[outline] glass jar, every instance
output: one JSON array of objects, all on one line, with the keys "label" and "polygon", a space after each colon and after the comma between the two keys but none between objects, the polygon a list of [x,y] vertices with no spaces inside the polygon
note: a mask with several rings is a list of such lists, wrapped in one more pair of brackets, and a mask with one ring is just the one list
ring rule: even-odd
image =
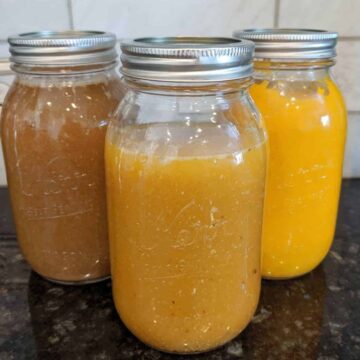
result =
[{"label": "glass jar", "polygon": [[346,110],[342,96],[332,77],[330,69],[334,62],[337,33],[323,31],[305,30],[279,29],[275,30],[252,30],[236,33],[238,37],[252,39],[255,43],[255,83],[251,88],[250,92],[263,117],[269,136],[270,155],[264,215],[262,275],[271,279],[279,279],[296,277],[309,272],[319,265],[330,249],[334,234],[342,175],[342,169],[346,131]]},{"label": "glass jar", "polygon": [[238,335],[250,321],[257,306],[260,289],[260,247],[266,162],[265,134],[247,90],[251,80],[253,43],[221,38],[147,38],[122,43],[122,70],[128,89],[115,118],[111,121],[107,132],[105,152],[113,293],[116,308],[123,322],[144,343],[166,352],[191,353],[206,351],[217,347]]},{"label": "glass jar", "polygon": [[12,68],[17,75],[5,99],[2,116],[2,139],[8,183],[19,244],[23,255],[35,272],[50,280],[68,284],[80,284],[102,280],[110,275],[106,210],[104,158],[104,141],[108,121],[123,95],[119,74],[115,70],[117,54],[115,48],[116,40],[114,35],[100,32],[44,32],[20,35],[10,38]]}]

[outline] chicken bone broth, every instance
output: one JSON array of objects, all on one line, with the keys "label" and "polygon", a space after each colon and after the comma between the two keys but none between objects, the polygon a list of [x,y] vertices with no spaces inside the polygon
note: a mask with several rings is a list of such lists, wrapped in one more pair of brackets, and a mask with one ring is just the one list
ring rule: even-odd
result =
[{"label": "chicken bone broth", "polygon": [[236,126],[228,122],[218,124],[195,122],[191,123],[171,122],[118,127],[111,125],[108,132],[105,151],[107,179],[108,205],[113,292],[116,307],[123,321],[134,334],[145,343],[162,350],[183,353],[204,351],[221,345],[237,335],[249,322],[256,308],[260,289],[260,244],[266,155],[264,141],[259,137],[255,139],[251,131],[240,134]]},{"label": "chicken bone broth", "polygon": [[263,29],[259,28],[234,31],[234,36],[243,39],[252,40],[255,44],[254,67],[254,76],[255,82],[250,88],[250,93],[261,113],[269,136],[269,156],[264,215],[262,246],[262,275],[269,279],[286,279],[301,276],[311,271],[320,264],[329,251],[334,235],[342,174],[342,167],[346,134],[346,109],[341,93],[333,79],[331,69],[335,62],[338,33],[328,30],[291,28]]},{"label": "chicken bone broth", "polygon": [[118,77],[110,74],[100,73],[77,76],[53,77],[20,75],[12,86],[7,97],[2,116],[2,135],[9,187],[19,243],[24,256],[36,272],[49,279],[64,282],[89,281],[109,276],[109,268],[103,150],[105,134],[108,120],[123,95]]},{"label": "chicken bone broth", "polygon": [[312,81],[260,80],[250,88],[250,92],[263,115],[269,136],[270,156],[267,189],[265,203],[263,243],[263,276],[271,278],[285,278],[298,276],[310,271],[318,265],[326,255],[332,243],[335,228],[340,190],[346,128],[346,114],[341,94],[330,77],[323,77]]}]

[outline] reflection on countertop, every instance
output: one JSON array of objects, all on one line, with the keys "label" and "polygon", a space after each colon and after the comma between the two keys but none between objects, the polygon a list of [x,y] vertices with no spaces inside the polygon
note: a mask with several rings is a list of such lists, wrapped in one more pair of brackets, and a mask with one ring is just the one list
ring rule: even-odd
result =
[{"label": "reflection on countertop", "polygon": [[160,353],[145,346],[129,333],[118,317],[112,302],[110,281],[82,287],[66,287],[52,284],[30,271],[19,252],[10,213],[7,190],[0,188],[0,359],[40,359],[72,359],[170,359],[262,359],[342,359],[351,360],[360,358],[360,263],[360,180],[344,180],[336,238],[330,253],[323,264],[310,274],[295,280],[274,282],[263,281],[262,294],[257,313],[252,322],[240,336],[220,349],[206,354],[191,356],[178,356]]}]

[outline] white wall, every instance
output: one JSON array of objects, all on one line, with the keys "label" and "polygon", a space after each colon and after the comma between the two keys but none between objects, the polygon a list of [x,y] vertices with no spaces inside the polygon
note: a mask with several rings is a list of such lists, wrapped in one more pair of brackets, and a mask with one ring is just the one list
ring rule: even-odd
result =
[{"label": "white wall", "polygon": [[[249,27],[296,27],[321,28],[340,31],[340,38],[338,49],[338,63],[335,69],[335,74],[345,96],[349,112],[349,131],[344,172],[345,177],[360,177],[360,29],[359,24],[360,0],[179,0],[20,0],[0,0],[0,58],[8,56],[6,38],[12,33],[49,29],[83,29],[106,30],[115,32],[119,38],[143,36],[178,35],[221,35],[230,36],[234,29]],[[0,160],[0,185],[5,183],[3,164]],[[0,85],[0,104],[1,100],[1,83]],[[0,77],[0,83],[4,79]]]}]

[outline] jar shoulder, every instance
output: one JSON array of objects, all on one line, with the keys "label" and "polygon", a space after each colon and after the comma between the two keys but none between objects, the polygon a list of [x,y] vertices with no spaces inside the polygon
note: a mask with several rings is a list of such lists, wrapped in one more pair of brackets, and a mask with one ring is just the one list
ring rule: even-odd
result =
[{"label": "jar shoulder", "polygon": [[125,146],[164,149],[170,149],[186,153],[198,153],[204,154],[211,153],[217,146],[219,151],[241,151],[248,148],[253,148],[264,142],[266,138],[265,131],[261,125],[259,114],[247,93],[237,94],[219,94],[211,96],[198,96],[180,95],[176,96],[140,93],[129,90],[121,103],[116,116],[112,121],[108,133],[108,139],[119,146]]},{"label": "jar shoulder", "polygon": [[337,84],[331,76],[327,76],[319,79],[297,79],[295,80],[290,78],[257,79],[250,89],[250,93],[260,111],[265,113],[276,108],[276,112],[293,112],[300,110],[308,112],[317,109],[317,113],[329,113],[329,115],[336,115],[337,117],[346,118],[346,108],[344,100],[340,90]]},{"label": "jar shoulder", "polygon": [[248,92],[228,94],[219,94],[211,96],[191,95],[152,94],[133,91],[128,89],[119,107],[117,114],[117,121],[123,124],[149,124],[163,122],[210,122],[215,123],[219,121],[248,122],[252,122],[258,120],[259,115],[251,98],[249,97]]},{"label": "jar shoulder", "polygon": [[9,90],[4,102],[2,118],[2,127],[11,127],[18,128],[26,124],[30,126],[49,126],[57,120],[58,122],[67,121],[77,122],[82,125],[97,126],[99,122],[110,118],[117,107],[123,96],[124,90],[119,77],[105,77],[86,81],[69,79],[53,81],[46,79],[41,80],[30,78],[23,78],[18,76],[14,81]]},{"label": "jar shoulder", "polygon": [[289,81],[291,80],[258,81],[251,87],[250,91],[251,95],[264,119],[268,131],[272,134],[279,134],[279,130],[283,131],[303,131],[308,133],[320,130],[325,133],[340,134],[344,137],[346,132],[347,116],[346,107],[341,93],[337,85],[330,76],[320,81]]}]

